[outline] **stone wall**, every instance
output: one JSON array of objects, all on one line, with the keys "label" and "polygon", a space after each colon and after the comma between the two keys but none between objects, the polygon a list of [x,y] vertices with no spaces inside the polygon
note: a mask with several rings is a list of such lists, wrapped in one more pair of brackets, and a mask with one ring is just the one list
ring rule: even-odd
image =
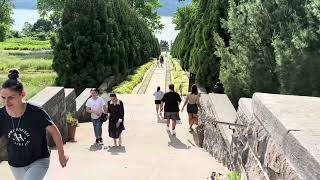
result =
[{"label": "stone wall", "polygon": [[90,90],[93,88],[86,88],[76,99],[76,117],[79,121],[80,122],[87,122],[91,121],[90,114],[86,112],[86,105],[85,107],[86,102],[90,97],[91,95]]},{"label": "stone wall", "polygon": [[204,131],[204,138],[203,147],[220,162],[222,163],[230,169],[234,169],[231,157],[230,151],[232,136],[232,131],[227,125],[216,124],[212,121],[233,122],[236,116],[236,112],[227,96],[223,94],[201,94],[201,105],[203,110],[200,114],[199,119],[201,123],[205,124]]},{"label": "stone wall", "polygon": [[[63,87],[47,87],[44,89],[29,100],[28,102],[39,106],[44,108],[46,111],[51,117],[58,128],[62,136],[64,142],[66,142],[68,138],[68,130],[66,120],[66,109],[65,96],[65,92]],[[48,137],[48,140],[49,146],[54,146],[54,143],[51,137]]]},{"label": "stone wall", "polygon": [[74,89],[72,88],[65,88],[65,96],[66,108],[66,112],[72,112],[70,113],[75,114],[76,110],[76,94]]},{"label": "stone wall", "polygon": [[[319,179],[320,175],[319,168],[320,170],[320,150],[319,146],[320,142],[319,136],[320,132],[320,98],[313,97],[291,96],[259,93],[255,93],[252,99],[242,98],[239,102],[238,110],[236,116],[232,115],[234,108],[227,105],[223,105],[222,100],[227,104],[227,100],[221,96],[216,94],[202,95],[201,99],[201,103],[205,110],[199,117],[201,122],[205,124],[205,135],[204,146],[210,153],[224,164],[231,170],[241,172],[242,179],[247,180],[279,180],[294,180],[298,179],[313,180]],[[227,125],[213,125],[213,120],[245,125],[242,127],[236,126],[234,133],[227,128]],[[228,118],[226,114],[230,114]]]}]

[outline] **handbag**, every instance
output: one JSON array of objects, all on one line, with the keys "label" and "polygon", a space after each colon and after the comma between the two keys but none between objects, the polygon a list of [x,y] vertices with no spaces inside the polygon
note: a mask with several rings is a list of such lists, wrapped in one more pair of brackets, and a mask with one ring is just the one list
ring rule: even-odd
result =
[{"label": "handbag", "polygon": [[108,119],[108,115],[106,113],[102,113],[101,117],[100,118],[101,123],[102,122],[106,122]]}]

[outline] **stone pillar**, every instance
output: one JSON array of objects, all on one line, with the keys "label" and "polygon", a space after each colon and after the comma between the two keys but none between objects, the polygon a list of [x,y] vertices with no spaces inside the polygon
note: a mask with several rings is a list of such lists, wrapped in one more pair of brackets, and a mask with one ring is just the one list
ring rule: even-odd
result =
[{"label": "stone pillar", "polygon": [[[30,103],[37,105],[45,109],[46,111],[51,117],[58,128],[62,136],[64,142],[66,142],[68,138],[68,130],[66,120],[66,107],[65,96],[65,92],[63,87],[47,87],[44,89],[29,100]],[[48,140],[49,146],[54,146],[54,143],[51,137],[48,136]]]},{"label": "stone pillar", "polygon": [[76,111],[76,94],[74,89],[72,88],[65,88],[65,97],[66,107],[66,111],[67,113],[70,112],[75,115]]},{"label": "stone pillar", "polygon": [[91,95],[90,90],[93,88],[86,88],[76,99],[76,117],[79,121],[80,122],[87,122],[91,121],[91,119],[90,114],[86,112],[86,105],[85,107],[86,102],[90,97]]}]

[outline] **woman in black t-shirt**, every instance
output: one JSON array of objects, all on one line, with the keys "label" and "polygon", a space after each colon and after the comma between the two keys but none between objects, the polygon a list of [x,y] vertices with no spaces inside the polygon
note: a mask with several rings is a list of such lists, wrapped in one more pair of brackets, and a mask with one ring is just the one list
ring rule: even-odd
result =
[{"label": "woman in black t-shirt", "polygon": [[64,153],[62,138],[59,131],[52,121],[48,114],[40,107],[32,105],[23,101],[26,94],[21,83],[18,79],[20,73],[16,70],[10,70],[8,75],[9,79],[4,82],[0,91],[1,97],[3,99],[4,107],[0,108],[0,137],[3,135],[7,140],[8,162],[12,172],[16,180],[39,180],[43,179],[49,167],[50,157],[50,151],[47,144],[46,133],[47,131],[51,135],[57,147],[60,163],[62,167],[65,167],[68,161],[68,157]]}]

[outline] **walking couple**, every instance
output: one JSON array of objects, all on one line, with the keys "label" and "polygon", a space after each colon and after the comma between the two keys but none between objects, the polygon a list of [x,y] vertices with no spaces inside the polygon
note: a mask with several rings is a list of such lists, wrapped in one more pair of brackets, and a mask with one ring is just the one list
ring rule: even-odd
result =
[{"label": "walking couple", "polygon": [[[103,113],[107,114],[109,118],[108,132],[110,137],[114,139],[114,146],[117,146],[117,143],[120,147],[122,143],[121,136],[122,131],[125,129],[124,124],[124,111],[123,102],[117,98],[116,94],[112,93],[111,95],[110,93],[110,100],[109,100],[106,105],[105,102],[102,97],[99,96],[99,90],[95,88],[94,88],[90,90],[91,94],[91,97],[87,100],[86,105],[86,111],[91,114],[91,118],[93,125],[96,139],[95,143],[103,143],[102,132],[103,117]],[[118,139],[118,144],[117,142]]]},{"label": "walking couple", "polygon": [[[169,88],[169,92],[168,92],[163,95],[163,93],[160,89],[159,86],[156,92],[154,93],[155,99],[156,108],[157,114],[160,107],[160,112],[162,112],[163,111],[163,107],[164,105],[164,119],[167,119],[167,131],[170,131],[170,122],[171,120],[172,127],[171,131],[172,135],[176,135],[175,129],[177,120],[180,120],[179,111],[179,105],[182,101],[180,96],[174,89],[174,85],[170,83]],[[187,105],[187,109],[189,120],[189,129],[191,133],[193,130],[192,126],[195,125],[193,124],[198,125],[198,109],[200,109],[201,111],[200,100],[199,102],[200,97],[198,93],[198,89],[196,85],[193,85],[191,89],[191,93],[187,96],[184,104],[181,110],[181,112],[183,111],[185,106]]]}]

